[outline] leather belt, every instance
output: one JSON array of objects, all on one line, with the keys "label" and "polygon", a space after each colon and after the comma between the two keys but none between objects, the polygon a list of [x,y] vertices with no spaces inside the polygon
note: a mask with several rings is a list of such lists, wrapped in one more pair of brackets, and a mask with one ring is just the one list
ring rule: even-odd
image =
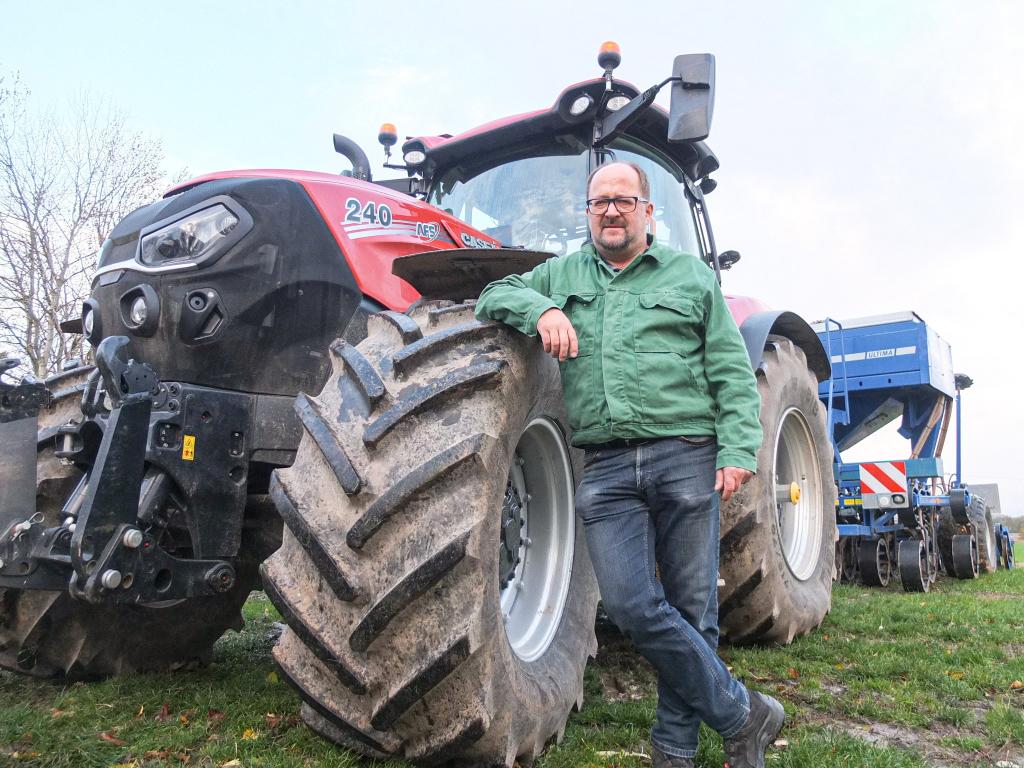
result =
[{"label": "leather belt", "polygon": [[618,438],[607,442],[598,444],[578,446],[585,451],[596,451],[610,449],[618,449],[631,448],[650,443],[663,438]]}]

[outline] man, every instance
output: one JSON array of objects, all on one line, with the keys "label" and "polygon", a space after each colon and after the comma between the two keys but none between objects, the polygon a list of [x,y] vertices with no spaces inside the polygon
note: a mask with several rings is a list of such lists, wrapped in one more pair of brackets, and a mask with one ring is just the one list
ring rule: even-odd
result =
[{"label": "man", "polygon": [[693,767],[701,720],[722,734],[730,768],[763,767],[765,749],[780,732],[785,713],[773,698],[748,692],[717,657],[718,629],[717,586],[720,494],[725,501],[751,476],[762,437],[758,417],[759,399],[743,342],[711,270],[696,258],[654,243],[647,233],[653,212],[647,177],[636,164],[616,162],[600,166],[588,179],[587,208],[591,240],[578,252],[549,260],[528,273],[488,284],[477,304],[477,317],[503,321],[527,335],[540,335],[545,350],[559,360],[573,444],[584,449],[584,477],[575,497],[605,607],[610,617],[657,670],[659,699],[652,739],[653,768]]}]

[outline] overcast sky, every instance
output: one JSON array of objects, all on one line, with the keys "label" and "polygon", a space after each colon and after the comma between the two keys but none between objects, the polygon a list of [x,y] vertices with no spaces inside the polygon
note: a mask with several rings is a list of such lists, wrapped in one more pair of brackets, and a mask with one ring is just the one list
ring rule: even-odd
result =
[{"label": "overcast sky", "polygon": [[[345,166],[330,144],[335,130],[359,140],[376,166],[382,156],[374,138],[381,121],[395,122],[401,136],[461,131],[496,117],[549,106],[565,85],[599,74],[595,51],[606,38],[620,42],[624,58],[617,74],[643,88],[665,78],[677,53],[713,52],[717,59],[716,108],[710,143],[723,165],[710,203],[719,248],[740,250],[744,260],[725,278],[727,292],[755,296],[812,320],[915,310],[952,345],[955,369],[973,376],[976,385],[964,394],[964,480],[999,482],[1004,512],[1024,515],[1024,419],[1018,387],[1023,385],[1020,257],[1024,256],[1024,42],[1024,3],[976,2],[620,2],[353,2],[85,3],[0,0],[0,73],[19,72],[38,105],[56,105],[84,91],[108,99],[126,112],[132,127],[163,142],[171,172],[186,166],[193,173],[236,167],[288,167],[335,171]],[[910,449],[889,434],[846,456],[855,459],[897,458]],[[952,441],[947,442],[946,471],[955,469]]]}]

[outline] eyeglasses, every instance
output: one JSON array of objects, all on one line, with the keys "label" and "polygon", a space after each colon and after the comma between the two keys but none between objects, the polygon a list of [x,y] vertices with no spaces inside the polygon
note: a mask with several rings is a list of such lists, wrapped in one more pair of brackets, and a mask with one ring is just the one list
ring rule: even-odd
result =
[{"label": "eyeglasses", "polygon": [[614,204],[615,208],[619,213],[626,214],[634,212],[638,203],[649,203],[647,199],[641,198],[634,196],[628,197],[602,198],[589,199],[586,201],[588,214],[600,215],[606,213],[610,204]]}]

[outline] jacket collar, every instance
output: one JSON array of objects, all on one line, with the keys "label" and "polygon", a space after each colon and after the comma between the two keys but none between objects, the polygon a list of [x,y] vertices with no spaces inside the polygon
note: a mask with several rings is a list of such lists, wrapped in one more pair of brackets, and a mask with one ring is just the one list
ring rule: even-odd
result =
[{"label": "jacket collar", "polygon": [[[648,232],[647,237],[648,247],[636,257],[639,260],[649,255],[661,264],[664,260],[667,248],[656,241],[653,235]],[[604,261],[591,240],[587,240],[580,250],[587,253],[599,261]]]}]

